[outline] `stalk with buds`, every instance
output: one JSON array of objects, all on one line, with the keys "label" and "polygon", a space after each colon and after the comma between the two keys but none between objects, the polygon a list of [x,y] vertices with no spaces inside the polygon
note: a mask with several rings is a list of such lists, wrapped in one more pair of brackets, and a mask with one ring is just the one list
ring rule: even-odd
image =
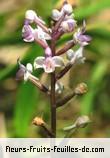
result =
[{"label": "stalk with buds", "polygon": [[[34,61],[33,65],[29,63],[25,66],[21,63],[19,59],[18,58],[19,69],[17,73],[17,79],[22,79],[25,81],[29,80],[33,84],[41,91],[43,92],[49,97],[51,106],[51,128],[49,129],[44,121],[40,118],[36,117],[36,119],[34,119],[33,124],[43,127],[44,129],[50,137],[56,137],[56,112],[57,108],[61,107],[65,104],[71,99],[75,96],[84,94],[87,90],[87,86],[83,83],[79,84],[73,91],[73,92],[67,95],[60,99],[57,99],[56,95],[61,94],[64,88],[64,86],[59,81],[72,67],[80,63],[84,63],[85,59],[83,55],[84,47],[90,43],[91,39],[88,35],[85,35],[86,27],[85,21],[83,21],[83,23],[82,27],[77,29],[77,21],[75,20],[73,11],[72,6],[65,1],[63,5],[62,6],[61,10],[53,9],[52,14],[52,20],[53,22],[51,28],[48,28],[46,24],[35,12],[36,11],[30,10],[26,11],[25,16],[24,27],[23,25],[22,34],[23,40],[26,42],[35,42],[35,44],[39,44],[43,49],[44,53],[43,56],[36,57]],[[51,78],[49,87],[45,86],[37,77],[32,74],[33,72],[33,67],[36,72],[38,68],[42,68]],[[71,33],[73,34],[73,38],[69,41],[68,40],[61,49],[57,49],[57,43],[60,38],[65,34],[69,34],[67,33]],[[73,47],[75,46],[78,45],[78,49],[75,51]],[[65,61],[64,62],[63,56],[64,56],[66,55],[67,60]],[[32,28],[32,24],[35,24],[36,28]],[[58,72],[57,69],[61,69]]]}]

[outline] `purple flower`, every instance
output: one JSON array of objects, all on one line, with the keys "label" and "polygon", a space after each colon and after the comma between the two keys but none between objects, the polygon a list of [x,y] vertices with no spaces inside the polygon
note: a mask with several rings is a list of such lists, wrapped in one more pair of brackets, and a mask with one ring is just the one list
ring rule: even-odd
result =
[{"label": "purple flower", "polygon": [[77,29],[79,30],[74,34],[74,38],[75,42],[81,45],[81,46],[85,46],[88,45],[91,40],[91,37],[87,35],[85,35],[83,34],[81,29]]},{"label": "purple flower", "polygon": [[46,41],[46,40],[50,40],[51,38],[49,34],[46,33],[42,30],[43,29],[38,26],[36,29],[34,29],[29,25],[24,25],[23,29],[22,30],[22,36],[24,41],[27,42],[31,42],[35,41],[40,44],[43,48],[47,48],[48,46],[47,42]]},{"label": "purple flower", "polygon": [[42,57],[37,57],[34,62],[34,68],[36,68],[34,69],[43,68],[46,73],[50,73],[54,72],[56,67],[60,67],[64,66],[64,62],[62,57],[57,56],[51,57],[44,57],[40,56]]},{"label": "purple flower", "polygon": [[91,40],[91,37],[89,36],[84,34],[86,30],[86,24],[84,20],[83,22],[83,26],[80,30],[80,27],[78,30],[74,35],[74,39],[75,43],[77,43],[81,45],[82,46],[84,46],[88,45]]},{"label": "purple flower", "polygon": [[22,65],[18,59],[19,69],[16,75],[17,80],[18,79],[22,79],[23,77],[24,81],[26,81],[31,77],[37,79],[35,80],[39,80],[39,79],[33,76],[32,73],[33,69],[32,64],[28,63],[27,64],[25,67],[23,64]]}]

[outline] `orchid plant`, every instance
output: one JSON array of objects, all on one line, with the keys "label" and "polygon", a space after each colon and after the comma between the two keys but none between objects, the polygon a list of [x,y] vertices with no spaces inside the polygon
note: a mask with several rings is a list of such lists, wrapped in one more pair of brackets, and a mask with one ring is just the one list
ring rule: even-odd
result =
[{"label": "orchid plant", "polygon": [[[31,82],[43,92],[50,98],[51,108],[51,128],[49,128],[45,122],[40,118],[36,117],[33,121],[34,124],[38,126],[42,126],[50,137],[56,137],[56,112],[57,108],[62,106],[75,96],[83,94],[87,91],[87,87],[85,83],[78,84],[72,93],[68,95],[63,98],[60,99],[62,100],[57,99],[56,95],[60,94],[63,92],[64,88],[63,84],[59,82],[59,78],[60,79],[75,65],[79,63],[84,63],[85,59],[83,55],[84,47],[89,44],[90,40],[91,42],[91,37],[85,34],[86,28],[86,24],[84,20],[81,28],[79,28],[76,32],[77,26],[77,21],[75,20],[72,6],[65,1],[64,2],[61,9],[60,10],[54,9],[53,8],[52,15],[52,19],[53,23],[51,28],[48,28],[46,24],[35,12],[36,11],[30,10],[26,11],[25,16],[24,27],[23,25],[22,34],[23,40],[26,42],[34,42],[42,47],[44,52],[43,56],[39,56],[35,58],[33,65],[29,63],[25,66],[21,63],[19,59],[18,58],[19,69],[17,73],[17,77],[18,79],[22,79],[25,81],[29,80]],[[40,79],[33,75],[33,68],[36,72],[38,68],[43,68],[44,72],[51,76],[50,86],[48,87],[41,83]],[[87,123],[89,122],[89,118],[85,116],[78,118],[74,125],[64,128],[64,130],[69,130],[70,132],[73,128],[77,127],[81,127]],[[69,41],[64,44],[63,48],[59,49],[57,49],[57,42],[64,34],[68,34],[69,33],[73,34],[73,38]],[[77,45],[78,46],[76,52],[73,47]],[[66,55],[67,60],[65,61],[64,62],[63,56],[64,56]],[[32,28],[32,24],[35,24],[36,28]],[[59,68],[59,71],[57,71],[57,68]]]}]

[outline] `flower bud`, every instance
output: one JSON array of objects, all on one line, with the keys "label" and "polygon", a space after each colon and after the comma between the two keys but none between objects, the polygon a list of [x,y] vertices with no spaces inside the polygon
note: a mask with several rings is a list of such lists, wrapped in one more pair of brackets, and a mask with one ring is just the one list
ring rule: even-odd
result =
[{"label": "flower bud", "polygon": [[32,123],[37,126],[43,126],[45,123],[42,118],[38,117],[35,117]]},{"label": "flower bud", "polygon": [[61,94],[62,93],[64,89],[64,85],[62,83],[58,82],[57,82],[55,86],[55,92],[59,94]]},{"label": "flower bud", "polygon": [[74,29],[76,25],[76,21],[72,19],[68,19],[67,21],[63,21],[61,25],[62,28],[64,32],[72,32]]},{"label": "flower bud", "polygon": [[79,117],[76,121],[75,123],[76,127],[80,128],[84,128],[87,124],[91,122],[88,116],[84,115],[84,116]]},{"label": "flower bud", "polygon": [[71,61],[71,60],[74,56],[74,51],[71,49],[69,49],[66,53],[66,55],[67,59]]},{"label": "flower bud", "polygon": [[87,85],[84,83],[80,83],[80,85],[79,83],[75,89],[75,93],[79,95],[81,95],[87,92]]},{"label": "flower bud", "polygon": [[56,21],[58,21],[61,16],[61,14],[57,9],[53,9],[52,12],[52,19]]},{"label": "flower bud", "polygon": [[27,10],[25,14],[25,18],[27,19],[32,23],[37,15],[36,14],[33,10]]},{"label": "flower bud", "polygon": [[47,47],[45,50],[45,56],[47,57],[51,57],[52,56],[52,52],[50,48],[51,47]]},{"label": "flower bud", "polygon": [[62,7],[63,12],[69,15],[71,14],[73,10],[71,5],[69,4],[64,4],[63,9]]}]

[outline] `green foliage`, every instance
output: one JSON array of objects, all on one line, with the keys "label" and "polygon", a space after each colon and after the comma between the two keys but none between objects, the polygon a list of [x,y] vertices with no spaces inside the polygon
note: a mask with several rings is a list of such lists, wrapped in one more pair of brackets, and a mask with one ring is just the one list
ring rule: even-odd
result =
[{"label": "green foliage", "polygon": [[76,19],[81,20],[88,18],[91,16],[93,16],[103,10],[107,8],[109,8],[110,4],[110,1],[108,0],[99,0],[101,1],[96,0],[98,1],[93,1],[92,3],[82,7],[82,9],[80,6],[80,10],[78,7],[75,11],[75,15]]},{"label": "green foliage", "polygon": [[25,83],[27,84],[22,83],[19,88],[17,97],[16,101],[15,110],[14,120],[15,130],[15,135],[18,137],[26,137],[29,131],[29,127],[32,121],[33,116],[33,112],[36,110],[37,111],[39,97],[39,93],[36,89],[36,87],[35,87],[30,83]]}]

